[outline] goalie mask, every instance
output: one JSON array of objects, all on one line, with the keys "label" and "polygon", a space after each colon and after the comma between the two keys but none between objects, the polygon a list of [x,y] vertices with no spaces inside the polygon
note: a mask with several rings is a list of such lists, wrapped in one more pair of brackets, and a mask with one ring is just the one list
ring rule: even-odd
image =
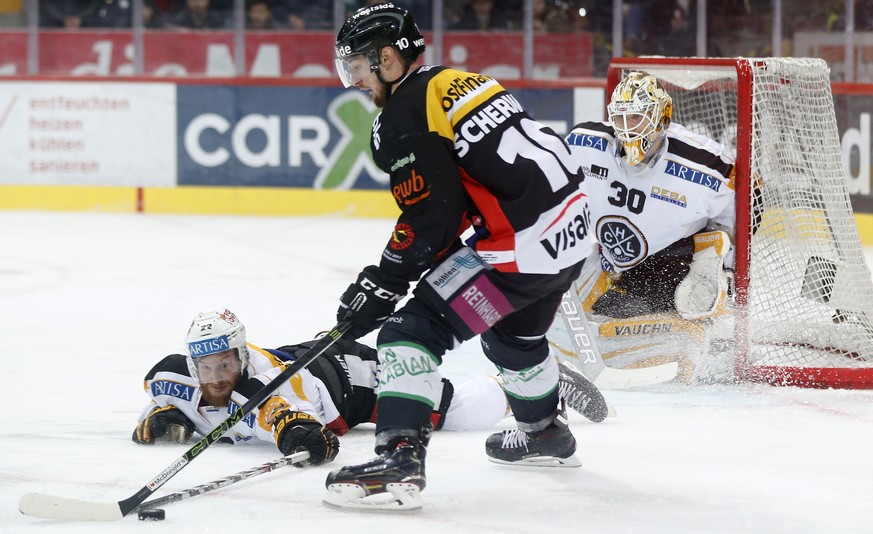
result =
[{"label": "goalie mask", "polygon": [[613,126],[617,138],[623,150],[628,165],[637,165],[646,158],[652,148],[657,146],[672,119],[672,99],[658,80],[651,75],[641,72],[631,72],[614,88],[608,108],[609,120]]},{"label": "goalie mask", "polygon": [[[335,54],[336,70],[345,88],[355,85],[372,72],[376,72],[383,84],[391,85],[406,75],[409,65],[425,51],[424,39],[408,11],[388,2],[360,8],[349,17],[338,33],[336,40]],[[394,46],[407,63],[403,74],[398,80],[388,81],[382,80],[379,71],[379,52],[386,46]]]},{"label": "goalie mask", "polygon": [[186,337],[186,343],[188,350],[187,362],[191,375],[202,384],[207,384],[228,381],[235,383],[248,364],[249,354],[246,344],[245,327],[231,311],[224,309],[198,314],[193,320]]}]

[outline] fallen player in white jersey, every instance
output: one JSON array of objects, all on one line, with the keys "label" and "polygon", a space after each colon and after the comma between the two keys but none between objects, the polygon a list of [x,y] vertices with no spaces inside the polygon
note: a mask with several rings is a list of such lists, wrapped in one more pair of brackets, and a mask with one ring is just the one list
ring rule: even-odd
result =
[{"label": "fallen player in white jersey", "polygon": [[[284,369],[283,365],[310,347],[313,342],[284,346],[277,349],[262,349],[246,341],[245,327],[231,311],[222,309],[198,314],[193,320],[186,339],[188,355],[173,354],[164,358],[149,371],[143,385],[151,400],[140,417],[131,439],[139,444],[150,444],[160,441],[189,442],[194,432],[204,436]],[[309,451],[311,457],[304,463],[316,465],[334,460],[340,443],[337,438],[359,424],[374,421],[379,370],[376,350],[359,343],[340,339],[327,352],[280,387],[256,412],[249,414],[226,433],[222,441],[236,444],[274,442],[284,456],[303,449]],[[442,401],[430,417],[436,429],[455,431],[491,428],[507,415],[508,406],[504,391],[495,376],[481,376],[468,381],[455,388],[444,379]],[[565,368],[561,374],[560,390],[570,406],[596,423],[606,418],[606,404],[597,389],[580,374]]]}]

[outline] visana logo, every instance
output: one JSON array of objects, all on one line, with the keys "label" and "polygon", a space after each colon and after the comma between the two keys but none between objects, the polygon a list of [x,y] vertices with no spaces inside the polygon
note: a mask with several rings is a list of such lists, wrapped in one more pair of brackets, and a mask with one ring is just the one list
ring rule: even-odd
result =
[{"label": "visana logo", "polygon": [[588,236],[590,225],[590,212],[587,203],[582,214],[578,214],[557,231],[555,231],[549,239],[542,239],[540,243],[552,259],[556,259],[560,253],[574,247]]}]

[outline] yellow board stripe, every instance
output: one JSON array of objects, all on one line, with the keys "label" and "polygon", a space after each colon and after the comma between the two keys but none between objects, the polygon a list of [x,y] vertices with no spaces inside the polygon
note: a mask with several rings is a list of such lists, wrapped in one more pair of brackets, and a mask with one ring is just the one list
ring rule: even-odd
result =
[{"label": "yellow board stripe", "polygon": [[[399,211],[392,196],[385,190],[326,191],[303,188],[274,188],[184,186],[165,188],[141,188],[141,210],[146,213],[291,216],[322,215],[338,215],[352,217],[397,218]],[[140,189],[135,187],[90,186],[54,186],[0,185],[0,210],[86,211],[127,213],[138,211]],[[862,246],[873,247],[873,214],[854,213]]]},{"label": "yellow board stripe", "polygon": [[287,216],[332,215],[367,218],[397,218],[399,211],[392,196],[386,190],[344,191],[329,191],[300,188],[215,187],[187,186],[167,188],[105,187],[79,186],[6,186],[0,186],[0,209],[11,210],[134,212],[173,214],[213,214]]}]

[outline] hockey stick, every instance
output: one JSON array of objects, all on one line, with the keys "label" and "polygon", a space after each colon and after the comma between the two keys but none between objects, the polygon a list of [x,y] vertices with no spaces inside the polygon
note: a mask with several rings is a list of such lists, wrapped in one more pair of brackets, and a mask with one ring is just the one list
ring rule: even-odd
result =
[{"label": "hockey stick", "polygon": [[308,450],[295,453],[207,483],[166,495],[162,497],[145,502],[136,507],[135,511],[156,508],[209,492],[266,473],[270,472],[290,464],[301,462],[309,458]]},{"label": "hockey stick", "polygon": [[198,441],[182,455],[133,495],[118,502],[95,502],[37,493],[24,494],[19,501],[19,511],[26,515],[50,519],[88,521],[111,521],[120,519],[138,507],[155,491],[180,471],[236,424],[263,402],[287,380],[314,361],[340,338],[350,328],[350,323],[343,321],[337,325],[254,395],[242,406],[205,436]]}]

